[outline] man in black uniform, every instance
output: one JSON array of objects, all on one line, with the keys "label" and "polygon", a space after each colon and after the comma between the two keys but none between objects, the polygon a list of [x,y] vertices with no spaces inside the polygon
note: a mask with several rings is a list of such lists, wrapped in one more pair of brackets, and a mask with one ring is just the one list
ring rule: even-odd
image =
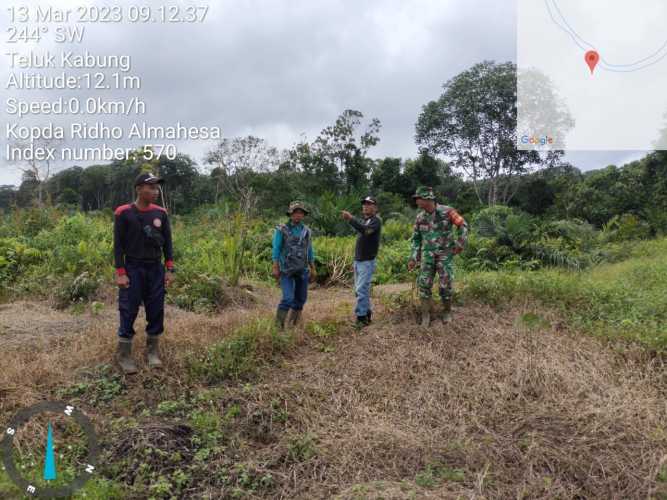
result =
[{"label": "man in black uniform", "polygon": [[376,257],[379,249],[382,221],[377,215],[377,201],[372,197],[368,196],[362,200],[362,208],[363,220],[356,218],[348,211],[343,211],[342,216],[358,233],[356,242],[354,266],[356,304],[355,311],[357,319],[357,326],[361,328],[370,324],[372,317],[372,305],[370,301],[370,293],[372,277],[376,267]]},{"label": "man in black uniform", "polygon": [[[114,256],[119,297],[120,325],[118,331],[119,341],[117,354],[119,364],[124,373],[132,374],[138,371],[132,357],[132,342],[135,332],[133,327],[140,305],[144,304],[147,323],[147,355],[149,367],[154,368],[161,367],[162,363],[159,357],[158,344],[159,338],[164,329],[164,310],[165,288],[171,281],[174,270],[172,241],[170,225],[166,210],[155,204],[160,193],[159,185],[164,181],[150,173],[142,173],[135,180],[136,199],[134,203],[120,206],[115,210],[114,225]],[[164,253],[165,265],[160,261]]]}]

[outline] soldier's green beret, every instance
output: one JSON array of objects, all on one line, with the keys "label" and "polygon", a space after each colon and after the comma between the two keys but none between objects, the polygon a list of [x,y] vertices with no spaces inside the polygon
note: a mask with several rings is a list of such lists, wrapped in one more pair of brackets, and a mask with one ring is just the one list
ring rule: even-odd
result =
[{"label": "soldier's green beret", "polygon": [[433,188],[431,187],[421,186],[417,188],[416,193],[411,197],[415,198],[419,198],[427,200],[435,200],[435,196],[433,192]]}]

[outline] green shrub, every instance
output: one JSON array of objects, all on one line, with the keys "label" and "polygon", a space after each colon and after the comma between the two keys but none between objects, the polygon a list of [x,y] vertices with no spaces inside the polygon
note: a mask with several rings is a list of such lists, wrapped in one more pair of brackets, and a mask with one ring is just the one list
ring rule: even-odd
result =
[{"label": "green shrub", "polygon": [[228,337],[209,348],[204,354],[191,357],[188,361],[189,373],[196,378],[211,384],[218,383],[228,379],[239,379],[251,376],[261,364],[268,361],[287,349],[291,343],[291,338],[284,334],[279,333],[273,321],[268,319],[252,320],[236,330]]},{"label": "green shrub", "polygon": [[211,276],[204,274],[195,274],[188,265],[185,265],[178,274],[178,279],[176,280],[167,297],[170,302],[183,309],[198,312],[212,312],[220,309],[228,303],[228,296],[227,291],[228,284],[224,278],[220,276]]},{"label": "green shrub", "polygon": [[317,448],[316,448],[314,436],[310,434],[303,434],[292,438],[289,442],[287,452],[287,457],[289,461],[296,463],[307,461],[317,455]]},{"label": "green shrub", "polygon": [[652,349],[662,351],[667,349],[667,296],[664,292],[664,285],[667,281],[667,263],[664,258],[667,248],[667,239],[639,245],[627,259],[613,264],[602,264],[584,272],[571,272],[548,269],[531,272],[483,272],[466,274],[462,281],[461,295],[465,298],[473,298],[494,305],[506,304],[515,300],[522,301],[533,300],[560,310],[572,325],[585,331],[609,338],[622,338],[638,342]]},{"label": "green shrub", "polygon": [[407,263],[409,259],[411,249],[409,240],[402,240],[389,244],[381,245],[378,257],[376,272],[374,276],[374,281],[379,284],[384,284],[388,283],[410,281],[412,278],[407,268]]},{"label": "green shrub", "polygon": [[354,249],[355,239],[350,237],[345,238],[319,237],[313,240],[316,260],[317,281],[333,285],[350,283],[353,275],[353,269],[352,265],[354,256]]},{"label": "green shrub", "polygon": [[382,238],[382,243],[386,245],[394,242],[408,240],[412,237],[413,231],[413,223],[400,219],[393,219],[384,222],[381,230]]},{"label": "green shrub", "polygon": [[87,271],[76,276],[72,275],[66,275],[58,279],[56,286],[52,289],[56,307],[62,309],[77,303],[86,302],[94,299],[101,285],[101,279],[90,275]]},{"label": "green shrub", "polygon": [[605,224],[603,226],[601,237],[604,242],[614,242],[645,239],[650,238],[651,229],[648,223],[644,222],[635,215],[631,214],[624,214],[620,216],[615,216]]}]

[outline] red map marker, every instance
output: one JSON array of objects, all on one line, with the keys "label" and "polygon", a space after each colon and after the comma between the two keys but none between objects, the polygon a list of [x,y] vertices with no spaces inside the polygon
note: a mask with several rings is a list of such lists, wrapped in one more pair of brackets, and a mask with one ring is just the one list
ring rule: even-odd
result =
[{"label": "red map marker", "polygon": [[599,52],[592,50],[585,53],[585,60],[591,71],[592,75],[595,69],[595,68],[599,62],[600,58]]}]

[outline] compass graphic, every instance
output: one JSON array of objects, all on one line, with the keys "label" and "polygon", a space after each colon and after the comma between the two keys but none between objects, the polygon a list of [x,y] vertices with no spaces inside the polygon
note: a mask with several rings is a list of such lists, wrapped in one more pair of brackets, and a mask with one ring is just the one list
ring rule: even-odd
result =
[{"label": "compass graphic", "polygon": [[[4,430],[0,450],[6,473],[24,494],[37,498],[61,498],[70,496],[84,485],[95,473],[99,451],[97,435],[89,418],[74,406],[63,402],[43,402],[20,411]],[[30,422],[42,418],[42,414],[55,414],[54,418],[65,419],[67,424],[80,428],[86,442],[86,454],[78,468],[76,477],[68,484],[55,487],[39,486],[36,481],[30,481],[23,477],[15,462],[14,453],[14,440],[18,433],[28,429]],[[49,420],[46,441],[42,450],[44,464],[41,483],[47,483],[58,480],[58,469],[56,459],[53,427]]]}]

